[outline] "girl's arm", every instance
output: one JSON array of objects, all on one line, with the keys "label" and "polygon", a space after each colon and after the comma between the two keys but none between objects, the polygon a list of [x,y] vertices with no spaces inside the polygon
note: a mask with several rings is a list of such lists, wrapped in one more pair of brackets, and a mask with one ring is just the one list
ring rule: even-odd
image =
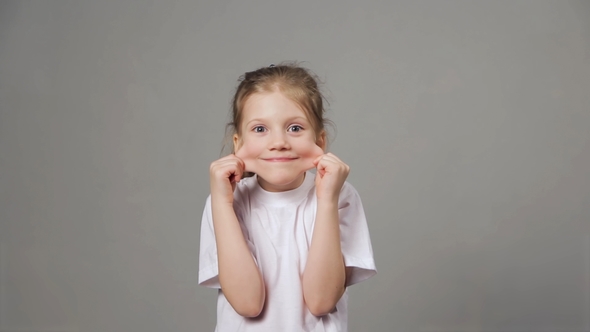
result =
[{"label": "girl's arm", "polygon": [[237,313],[245,317],[255,317],[259,315],[263,308],[265,300],[265,286],[260,272],[246,242],[233,207],[233,191],[235,187],[235,182],[239,180],[243,173],[243,164],[239,158],[231,155],[212,163],[210,170],[211,182],[211,202],[213,222],[217,248],[219,281],[225,297]]},{"label": "girl's arm", "polygon": [[349,167],[334,155],[329,153],[315,160],[317,171],[315,182],[318,203],[312,239],[302,280],[303,293],[306,304],[313,315],[320,316],[331,312],[345,291],[346,279],[347,272],[345,268],[340,242],[340,237],[338,204],[340,191],[349,172]]},{"label": "girl's arm", "polygon": [[318,206],[312,238],[302,282],[305,302],[307,306],[313,315],[318,316],[326,315],[332,311],[336,304],[343,294],[345,290],[346,273],[340,243],[340,237],[338,213],[338,201],[318,201]]},{"label": "girl's arm", "polygon": [[232,206],[217,202],[212,197],[212,212],[217,248],[219,275],[219,279],[223,293],[237,313],[245,317],[257,317],[262,310],[265,299],[265,289],[262,277],[248,247]]}]

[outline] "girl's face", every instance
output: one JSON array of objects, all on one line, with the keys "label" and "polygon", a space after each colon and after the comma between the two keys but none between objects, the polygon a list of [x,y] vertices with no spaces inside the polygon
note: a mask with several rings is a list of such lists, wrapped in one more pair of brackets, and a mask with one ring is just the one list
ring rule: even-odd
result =
[{"label": "girl's face", "polygon": [[321,132],[316,142],[316,134],[304,111],[294,102],[278,91],[267,93],[256,93],[247,98],[242,111],[242,122],[240,126],[241,137],[236,134],[233,138],[235,155],[244,160],[246,171],[258,174],[258,182],[264,190],[277,192],[290,190],[297,188],[303,181],[305,171],[314,168],[313,160],[324,153],[325,141],[325,132]]}]

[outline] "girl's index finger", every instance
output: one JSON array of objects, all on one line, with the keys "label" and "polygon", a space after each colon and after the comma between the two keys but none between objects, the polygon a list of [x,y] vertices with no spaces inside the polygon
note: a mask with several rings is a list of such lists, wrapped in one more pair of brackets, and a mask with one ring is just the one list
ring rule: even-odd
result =
[{"label": "girl's index finger", "polygon": [[234,155],[234,156],[238,161],[242,167],[243,168],[245,167],[245,163],[244,159],[240,157],[235,154]]},{"label": "girl's index finger", "polygon": [[325,155],[321,155],[317,157],[316,157],[313,162],[313,163],[316,167],[319,162],[324,156]]}]

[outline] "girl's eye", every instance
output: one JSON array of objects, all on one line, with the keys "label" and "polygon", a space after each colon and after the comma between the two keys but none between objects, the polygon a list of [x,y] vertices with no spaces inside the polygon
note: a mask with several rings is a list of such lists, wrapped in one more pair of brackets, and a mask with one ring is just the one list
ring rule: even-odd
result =
[{"label": "girl's eye", "polygon": [[265,131],[266,129],[262,126],[257,126],[253,128],[253,131],[257,133],[261,133]]},{"label": "girl's eye", "polygon": [[290,127],[289,127],[288,131],[295,132],[299,132],[304,129],[300,126],[298,125],[294,125]]}]

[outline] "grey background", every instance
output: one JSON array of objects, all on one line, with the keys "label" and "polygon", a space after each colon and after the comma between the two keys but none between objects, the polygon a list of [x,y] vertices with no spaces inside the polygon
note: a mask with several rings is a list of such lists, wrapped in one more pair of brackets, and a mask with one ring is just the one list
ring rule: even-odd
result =
[{"label": "grey background", "polygon": [[590,1],[416,1],[398,2],[333,0],[324,2],[222,1],[0,1],[0,332],[213,331],[216,292],[197,286],[200,217],[208,191],[208,165],[219,157],[230,97],[240,73],[283,60],[301,60],[321,77],[330,103],[329,117],[337,124],[331,150],[351,166],[349,180],[362,196],[368,218],[379,274],[350,290],[350,331],[590,331]]}]

